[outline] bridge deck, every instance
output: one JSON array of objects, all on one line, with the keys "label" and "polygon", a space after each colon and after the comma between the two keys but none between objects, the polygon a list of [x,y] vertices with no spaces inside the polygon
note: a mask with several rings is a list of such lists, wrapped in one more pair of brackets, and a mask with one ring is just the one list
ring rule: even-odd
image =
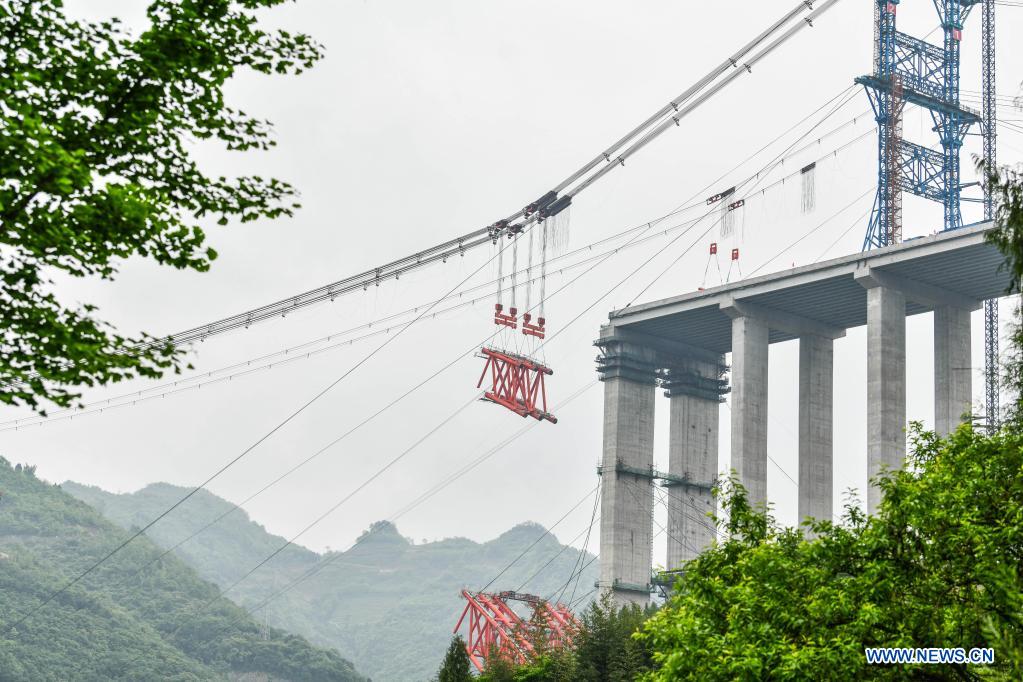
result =
[{"label": "bridge deck", "polygon": [[[775,311],[814,321],[833,328],[844,329],[865,325],[867,321],[867,290],[856,278],[869,270],[916,286],[919,290],[977,302],[1004,295],[1009,283],[1009,275],[1000,269],[1003,259],[997,248],[985,241],[992,224],[983,223],[954,231],[910,240],[894,246],[826,261],[614,311],[609,315],[612,328],[624,329],[721,353],[731,352],[732,320],[720,309],[736,299]],[[933,311],[932,296],[907,296],[907,316]],[[790,331],[771,329],[770,343],[798,338]]]}]

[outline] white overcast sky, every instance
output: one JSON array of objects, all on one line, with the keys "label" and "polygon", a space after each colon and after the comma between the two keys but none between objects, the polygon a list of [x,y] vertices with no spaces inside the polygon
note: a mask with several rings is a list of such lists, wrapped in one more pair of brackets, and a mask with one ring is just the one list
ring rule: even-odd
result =
[{"label": "white overcast sky", "polygon": [[[294,219],[209,229],[210,241],[221,255],[210,274],[181,273],[131,259],[115,283],[73,282],[60,289],[67,300],[92,302],[123,331],[175,332],[336,280],[488,224],[537,197],[686,87],[792,6],[793,0],[671,2],[416,0],[300,0],[264,14],[271,24],[310,33],[326,47],[326,58],[298,79],[241,74],[228,86],[231,104],[275,122],[279,145],[272,153],[230,154],[203,146],[196,150],[211,173],[275,175],[300,187],[304,207]],[[571,213],[571,247],[576,248],[657,217],[703,193],[702,187],[836,95],[871,68],[871,3],[846,0],[737,83],[579,198]],[[155,480],[194,486],[390,337],[379,336],[288,364],[123,408],[0,434],[0,455],[38,465],[40,476],[131,492]],[[741,218],[744,238],[734,241],[689,235],[666,247],[673,234],[613,257],[549,300],[549,328],[562,331],[545,355],[556,372],[547,385],[554,403],[595,379],[593,341],[609,310],[630,300],[686,248],[691,249],[641,297],[650,300],[693,290],[703,284],[709,241],[740,247],[745,274],[866,192],[876,181],[876,144],[865,94],[857,89],[855,99],[800,145],[808,147],[773,178],[818,160],[816,211],[801,216],[799,178],[749,200]],[[550,525],[595,486],[601,446],[602,396],[596,385],[559,414],[559,425],[539,425],[397,523],[402,532],[418,540],[460,535],[484,541],[526,519]],[[215,493],[238,502],[488,336],[491,298],[412,327],[210,486]],[[245,507],[252,517],[277,534],[292,535],[472,398],[482,361],[469,357]],[[314,549],[347,547],[370,522],[388,517],[429,487],[526,424],[494,405],[475,403],[300,540]],[[373,321],[432,300],[484,263],[492,253],[486,250],[294,315],[206,341],[193,350],[196,370],[207,372]],[[796,440],[797,344],[771,346],[768,493],[782,522],[796,522]],[[857,328],[836,343],[835,491],[865,486],[865,334]],[[858,251],[865,230],[869,196],[806,238],[760,273]],[[931,315],[908,320],[909,417],[930,423],[933,416]],[[1018,94],[1023,75],[1023,53],[1010,43],[1023,29],[1023,9],[999,7],[999,89],[1006,96]],[[142,0],[69,0],[69,10],[92,19],[117,14],[134,27],[142,27]],[[964,31],[963,88],[967,96],[979,89],[980,12]],[[923,36],[937,25],[932,3],[920,0],[900,5],[900,29]],[[906,236],[928,234],[941,226],[938,208],[906,198]],[[555,532],[569,542],[589,523],[590,505],[584,502]],[[1002,161],[1023,158],[1023,134],[1005,128],[999,132]],[[667,400],[658,399],[657,463],[667,469]],[[906,135],[930,144],[920,111],[906,115]],[[154,385],[138,382],[88,392],[89,401]],[[604,292],[652,255],[653,264],[598,302]],[[727,468],[729,412],[722,408],[721,468]],[[556,290],[584,271],[580,268],[553,275],[547,289]],[[974,364],[981,365],[982,320],[974,316]],[[759,167],[750,162],[714,189],[723,189]],[[496,272],[488,266],[472,283],[490,282]],[[979,207],[965,205],[967,223],[979,219]],[[1023,113],[1005,108],[1001,117],[1023,119]],[[663,534],[654,561],[663,562]],[[3,422],[24,414],[6,409]],[[843,126],[816,145],[817,136]]]}]

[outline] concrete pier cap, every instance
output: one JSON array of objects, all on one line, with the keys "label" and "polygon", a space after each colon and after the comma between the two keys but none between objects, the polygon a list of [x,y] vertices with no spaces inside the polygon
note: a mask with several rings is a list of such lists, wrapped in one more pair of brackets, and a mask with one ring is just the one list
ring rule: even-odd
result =
[{"label": "concrete pier cap", "polygon": [[[987,239],[992,223],[982,223],[877,249],[613,311],[600,333],[598,370],[605,385],[605,405],[602,506],[601,585],[624,601],[647,601],[652,505],[645,501],[653,496],[653,408],[657,386],[664,386],[671,401],[670,474],[697,483],[713,474],[703,465],[716,461],[718,406],[731,381],[731,463],[756,503],[766,503],[768,357],[770,344],[799,339],[799,517],[830,518],[833,501],[833,348],[851,327],[868,326],[868,465],[863,482],[885,468],[902,467],[906,447],[905,364],[905,317],[930,312],[934,314],[936,429],[947,434],[969,414],[971,406],[970,315],[984,300],[1001,297],[1008,288],[1009,275],[999,270],[1003,257]],[[676,527],[669,524],[669,563],[684,562],[712,541],[713,534],[680,518]],[[668,503],[683,506],[691,518],[695,510],[714,506],[695,486],[692,492],[671,489]],[[877,510],[880,492],[868,485],[868,512]],[[642,512],[632,517],[623,507],[631,505]],[[609,486],[608,468],[619,468]],[[731,368],[724,364],[730,352]]]}]

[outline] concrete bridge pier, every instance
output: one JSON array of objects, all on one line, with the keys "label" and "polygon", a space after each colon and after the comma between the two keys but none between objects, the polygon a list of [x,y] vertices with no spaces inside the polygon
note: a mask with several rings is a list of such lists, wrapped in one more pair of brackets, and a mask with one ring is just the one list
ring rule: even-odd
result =
[{"label": "concrete bridge pier", "polygon": [[688,359],[669,369],[662,384],[670,401],[669,474],[672,478],[668,482],[667,569],[675,569],[694,558],[713,542],[716,531],[713,520],[707,516],[716,510],[712,488],[718,472],[719,412],[723,394],[726,390],[726,380],[722,378],[724,360],[723,356],[713,363]]},{"label": "concrete bridge pier", "polygon": [[[652,587],[653,513],[655,483],[660,483],[668,489],[668,568],[676,568],[710,545],[716,529],[705,513],[714,511],[712,485],[717,473],[719,408],[727,383],[723,356],[667,340],[629,332],[618,332],[609,325],[595,344],[602,350],[597,364],[605,395],[603,445],[601,464],[601,568],[598,588],[611,591],[618,604],[647,604]],[[657,386],[662,386],[670,400],[669,473],[657,472],[653,467],[654,404]]]},{"label": "concrete bridge pier", "polygon": [[747,490],[750,503],[755,506],[763,506],[767,503],[768,367],[769,327],[761,317],[744,314],[731,307],[732,319],[732,388],[731,411],[731,466]]},{"label": "concrete bridge pier", "polygon": [[938,434],[944,436],[952,432],[971,412],[972,404],[971,329],[971,309],[952,305],[944,305],[934,310],[934,347],[935,429]]},{"label": "concrete bridge pier", "polygon": [[[867,290],[868,382],[868,480],[885,470],[902,469],[906,455],[906,318],[908,306],[934,310],[934,352],[935,430],[942,435],[950,433],[970,413],[972,394],[970,343],[970,313],[981,305],[978,300],[938,286],[865,266],[854,273],[855,280]],[[878,486],[868,485],[868,513],[875,514],[883,497]]]},{"label": "concrete bridge pier", "polygon": [[834,342],[832,338],[815,334],[805,334],[799,338],[798,439],[798,517],[800,521],[810,517],[820,520],[831,520],[833,505],[833,368]]},{"label": "concrete bridge pier", "polygon": [[[906,453],[905,427],[906,423],[906,300],[902,292],[883,286],[874,286],[867,290],[867,405],[868,481],[884,471],[900,469],[903,465]],[[879,506],[882,494],[877,485],[868,485],[868,513],[874,514]]]},{"label": "concrete bridge pier", "polygon": [[845,336],[845,330],[815,319],[765,306],[731,295],[720,304],[721,311],[731,319],[732,383],[732,422],[731,465],[748,491],[750,502],[755,505],[767,505],[767,427],[768,355],[772,331],[800,339],[799,401],[799,517],[831,518],[832,499],[833,419],[833,340]]},{"label": "concrete bridge pier", "polygon": [[638,345],[610,340],[605,346],[599,370],[604,389],[603,450],[601,464],[600,578],[598,585],[602,590],[611,589],[618,604],[636,603],[644,605],[648,602],[652,569],[652,526],[653,504],[652,479],[633,472],[653,471],[654,424],[657,359],[653,352]]}]

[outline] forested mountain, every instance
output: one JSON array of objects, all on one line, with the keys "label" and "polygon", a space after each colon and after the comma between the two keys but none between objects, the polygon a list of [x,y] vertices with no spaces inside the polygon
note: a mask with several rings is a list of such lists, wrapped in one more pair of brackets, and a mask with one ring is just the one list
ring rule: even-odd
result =
[{"label": "forested mountain", "polygon": [[[216,599],[220,591],[179,558],[171,555],[154,562],[162,551],[146,538],[138,538],[102,566],[44,606],[39,605],[53,592],[126,540],[128,533],[58,487],[37,479],[33,467],[14,466],[0,457],[0,681],[73,680],[294,680],[331,680],[341,682],[364,680],[337,652],[313,646],[303,638],[275,629],[265,630],[242,609],[225,599]],[[23,614],[32,614],[14,628]]]},{"label": "forested mountain", "polygon": [[[256,605],[298,576],[316,567],[315,576],[299,583],[274,602],[266,614],[273,625],[309,637],[314,643],[332,646],[377,682],[411,682],[428,679],[436,672],[464,603],[458,594],[462,588],[481,589],[545,532],[538,524],[522,524],[483,544],[460,537],[415,545],[388,522],[378,522],[368,529],[350,550],[321,555],[293,546],[231,591],[242,605]],[[223,586],[241,577],[284,541],[237,510],[174,551],[204,577]],[[579,551],[565,547],[549,534],[488,589],[495,590],[519,589],[544,596],[561,591],[579,559]],[[68,482],[63,486],[66,491],[91,505],[122,527],[142,526],[187,492],[186,488],[156,483],[134,493],[118,495]],[[171,547],[231,509],[231,503],[203,490],[149,532],[155,543]],[[565,600],[574,591],[577,598],[591,591],[597,576],[594,562],[564,591]]]}]

